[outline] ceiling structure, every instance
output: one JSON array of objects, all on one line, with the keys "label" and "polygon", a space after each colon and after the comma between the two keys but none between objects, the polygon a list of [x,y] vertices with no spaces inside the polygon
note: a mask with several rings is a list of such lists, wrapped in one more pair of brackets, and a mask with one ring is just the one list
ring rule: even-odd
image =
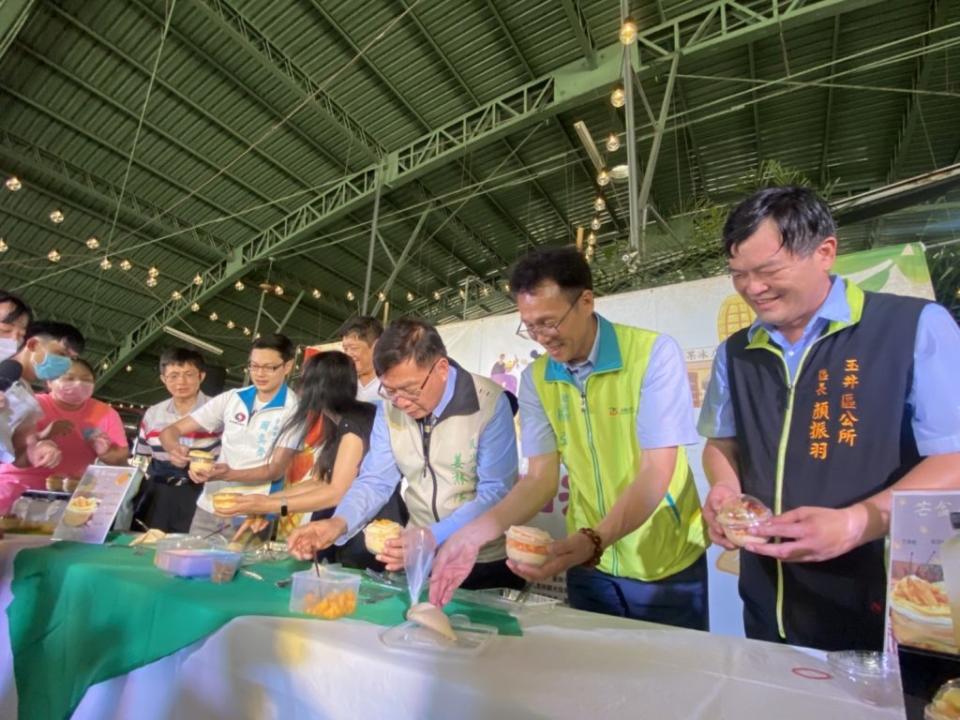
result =
[{"label": "ceiling structure", "polygon": [[[690,228],[697,210],[733,201],[769,159],[830,190],[832,202],[960,163],[960,3],[934,0],[631,0],[640,35],[634,51],[637,151],[652,207],[641,253],[628,266],[628,183],[621,179],[603,188],[573,124],[585,122],[605,166],[626,163],[624,113],[608,102],[621,68],[620,3],[613,0],[272,0],[114,0],[7,0],[0,11],[0,176],[18,178],[20,190],[0,189],[0,287],[21,293],[42,317],[72,322],[88,336],[88,357],[101,367],[100,395],[119,402],[150,403],[162,396],[155,367],[171,326],[224,349],[221,361],[239,382],[252,335],[281,326],[299,345],[329,340],[343,321],[364,307],[382,314],[381,292],[391,315],[416,312],[438,322],[510,310],[504,284],[509,264],[533,245],[568,243],[599,214],[596,267],[601,292],[717,272],[717,247],[695,243]],[[843,251],[916,240],[937,246],[957,238],[960,190],[950,181],[900,207],[842,225]],[[622,147],[609,152],[603,142],[616,132]],[[957,283],[947,252],[945,282]],[[593,209],[598,192],[604,195],[606,210]]]}]

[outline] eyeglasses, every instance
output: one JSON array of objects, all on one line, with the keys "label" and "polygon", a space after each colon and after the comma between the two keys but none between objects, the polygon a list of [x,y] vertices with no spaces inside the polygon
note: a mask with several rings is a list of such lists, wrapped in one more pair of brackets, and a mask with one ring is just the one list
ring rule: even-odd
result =
[{"label": "eyeglasses", "polygon": [[539,337],[552,336],[556,335],[559,331],[560,326],[576,306],[584,291],[581,291],[574,299],[567,311],[555,322],[547,322],[531,325],[526,325],[521,321],[515,333],[522,338],[535,340]]},{"label": "eyeglasses", "polygon": [[248,368],[251,374],[263,372],[264,373],[276,373],[280,368],[284,367],[284,363],[269,365],[262,365],[254,363],[249,363]]},{"label": "eyeglasses", "polygon": [[191,381],[199,378],[199,373],[194,371],[194,372],[187,371],[189,372],[171,372],[163,375],[163,381],[175,383],[181,380]]},{"label": "eyeglasses", "polygon": [[378,395],[386,400],[393,401],[400,399],[411,401],[416,401],[420,396],[427,382],[431,376],[436,366],[441,358],[437,358],[434,362],[423,381],[417,389],[412,391],[401,389],[389,389],[385,387],[380,383],[378,389]]}]

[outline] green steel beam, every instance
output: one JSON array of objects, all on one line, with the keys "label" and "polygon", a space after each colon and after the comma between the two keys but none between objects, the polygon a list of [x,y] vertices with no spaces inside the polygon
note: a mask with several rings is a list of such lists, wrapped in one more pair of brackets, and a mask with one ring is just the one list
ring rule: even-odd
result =
[{"label": "green steel beam", "polygon": [[[903,162],[909,154],[910,146],[922,113],[920,95],[914,92],[908,99],[897,141],[893,149],[889,167],[886,177],[886,184],[899,179]],[[944,24],[951,2],[944,0],[931,0],[928,17],[928,31],[923,40],[924,46],[929,45],[933,33]],[[932,70],[935,63],[933,57],[926,53],[917,57],[917,66],[913,84],[913,90],[923,90],[927,88]]]},{"label": "green steel beam", "polygon": [[0,0],[0,58],[1,60],[14,41],[19,32],[30,16],[35,0]]},{"label": "green steel beam", "polygon": [[578,0],[560,0],[572,33],[581,47],[584,58],[589,67],[596,67],[597,60],[596,51],[586,19],[583,14]]},{"label": "green steel beam", "polygon": [[[619,74],[622,51],[619,44],[598,52],[598,68],[585,70],[578,62],[525,84],[443,125],[386,156],[387,187],[398,188],[451,161],[459,159],[468,149],[482,147],[549,117],[602,97]],[[202,285],[189,288],[185,304],[168,302],[130,333],[110,357],[110,367],[100,378],[105,383],[118,367],[152,341],[166,324],[176,321],[192,301],[203,302],[244,272],[244,268],[301,239],[317,228],[371,202],[376,188],[377,163],[346,177],[265,230],[236,247],[227,259],[205,271]],[[668,46],[694,57],[778,31],[779,26],[789,27],[873,4],[879,0],[824,0],[781,12],[775,0],[767,14],[747,13],[737,21],[739,5],[731,0],[720,0],[704,8],[683,15],[640,34],[638,40],[648,47]],[[639,66],[637,75],[649,77],[660,71],[662,64],[655,61]],[[692,30],[686,26],[692,20],[698,20]]]},{"label": "green steel beam", "polygon": [[[825,187],[829,181],[828,164],[834,95],[834,86],[827,87],[826,109],[824,117],[824,125],[822,137],[821,156],[819,176],[820,188]],[[831,50],[831,63],[828,70],[828,77],[833,75],[838,53],[841,21],[840,16],[835,16],[834,20]],[[754,103],[752,107],[757,108],[758,103]]]},{"label": "green steel beam", "polygon": [[[757,166],[758,168],[764,163],[762,140],[762,126],[759,113],[759,104],[756,91],[751,93],[752,100],[751,105],[754,127],[755,146],[757,157]],[[749,72],[751,81],[757,80],[754,43],[747,43]]]}]

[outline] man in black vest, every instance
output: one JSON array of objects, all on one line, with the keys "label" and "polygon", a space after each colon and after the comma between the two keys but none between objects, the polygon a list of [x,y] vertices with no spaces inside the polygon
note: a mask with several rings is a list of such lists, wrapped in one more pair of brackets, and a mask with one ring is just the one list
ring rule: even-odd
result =
[{"label": "man in black vest", "polygon": [[755,322],[719,346],[698,429],[708,440],[702,459],[711,488],[703,509],[713,542],[732,549],[715,517],[724,501],[742,492],[755,496],[772,508],[776,517],[754,534],[773,539],[769,544],[748,544],[741,554],[740,593],[744,603],[744,623],[748,637],[825,649],[878,649],[882,647],[886,589],[883,544],[889,528],[892,489],[960,488],[960,384],[954,368],[960,353],[960,328],[943,307],[919,299],[867,292],[829,273],[838,251],[835,224],[825,204],[806,188],[786,187],[760,190],[736,207],[727,220],[722,236],[735,288],[758,316]]}]

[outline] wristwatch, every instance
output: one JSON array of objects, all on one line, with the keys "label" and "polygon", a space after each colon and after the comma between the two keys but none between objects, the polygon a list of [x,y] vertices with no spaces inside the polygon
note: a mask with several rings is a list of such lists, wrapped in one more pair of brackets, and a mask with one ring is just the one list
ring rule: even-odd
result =
[{"label": "wristwatch", "polygon": [[287,504],[285,500],[281,500],[280,509],[280,517],[288,517],[288,508]]}]

